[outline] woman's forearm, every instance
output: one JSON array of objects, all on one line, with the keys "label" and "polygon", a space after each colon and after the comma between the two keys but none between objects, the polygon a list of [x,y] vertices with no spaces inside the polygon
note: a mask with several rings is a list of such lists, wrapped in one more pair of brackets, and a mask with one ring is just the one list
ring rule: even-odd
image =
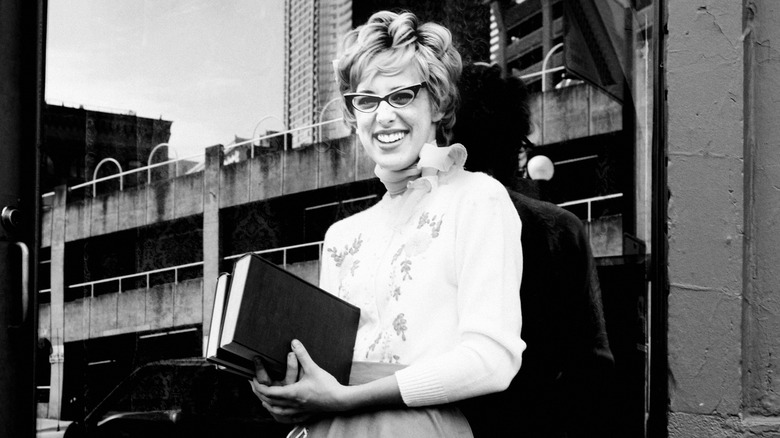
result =
[{"label": "woman's forearm", "polygon": [[348,411],[377,406],[403,406],[403,401],[399,387],[395,375],[391,375],[366,383],[358,385],[345,387],[342,399],[342,410]]}]

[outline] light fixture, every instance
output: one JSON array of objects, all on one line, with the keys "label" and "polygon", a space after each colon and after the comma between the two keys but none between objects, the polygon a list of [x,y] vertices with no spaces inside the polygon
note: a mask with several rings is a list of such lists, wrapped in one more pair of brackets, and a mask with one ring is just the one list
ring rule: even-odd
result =
[{"label": "light fixture", "polygon": [[536,155],[528,160],[527,169],[529,177],[533,180],[551,180],[554,174],[554,166],[551,160],[547,157],[543,155]]}]

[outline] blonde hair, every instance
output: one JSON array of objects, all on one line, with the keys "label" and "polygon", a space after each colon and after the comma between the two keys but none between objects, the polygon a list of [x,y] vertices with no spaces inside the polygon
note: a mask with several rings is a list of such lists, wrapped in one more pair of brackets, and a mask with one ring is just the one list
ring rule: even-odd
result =
[{"label": "blonde hair", "polygon": [[[458,91],[457,86],[462,68],[461,57],[453,45],[451,33],[444,27],[435,23],[419,24],[418,18],[408,11],[398,14],[388,11],[381,11],[372,15],[366,23],[349,32],[344,38],[341,58],[334,63],[340,94],[353,92],[360,82],[377,74],[390,75],[397,74],[409,65],[413,66],[427,84],[427,89],[431,97],[432,112],[441,112],[443,116],[438,125],[439,131],[448,143],[455,120],[455,113],[458,102]],[[354,127],[356,123],[354,115],[342,100],[342,108],[345,120],[349,125]]]}]

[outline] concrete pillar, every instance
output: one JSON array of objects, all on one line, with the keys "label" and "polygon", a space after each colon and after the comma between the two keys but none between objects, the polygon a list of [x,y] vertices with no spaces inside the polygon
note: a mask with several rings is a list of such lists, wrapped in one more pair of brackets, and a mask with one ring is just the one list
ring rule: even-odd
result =
[{"label": "concrete pillar", "polygon": [[67,188],[64,184],[55,188],[52,209],[51,257],[50,268],[51,297],[50,308],[50,340],[52,347],[52,353],[49,359],[50,365],[50,388],[47,418],[60,419],[62,400],[64,361],[64,297],[66,285],[64,276],[66,228],[67,216]]},{"label": "concrete pillar", "polygon": [[217,277],[220,271],[221,254],[219,213],[220,209],[220,179],[221,169],[224,153],[222,145],[214,145],[205,150],[205,159],[203,201],[203,318],[204,353],[207,338],[210,328],[210,319],[212,314],[214,293]]},{"label": "concrete pillar", "polygon": [[743,313],[743,401],[746,419],[754,423],[768,422],[776,425],[775,431],[780,430],[780,285],[780,222],[777,217],[780,206],[778,191],[780,185],[780,126],[776,123],[780,109],[780,88],[776,85],[780,79],[780,54],[774,47],[780,39],[780,10],[775,0],[757,0],[746,3],[745,20],[745,76],[745,267]]},{"label": "concrete pillar", "polygon": [[[669,277],[668,322],[669,395],[670,399],[669,437],[714,436],[737,436],[730,422],[738,422],[741,413],[742,305],[743,262],[742,258],[743,200],[743,50],[739,41],[742,34],[742,2],[722,1],[692,2],[684,0],[669,0],[666,49],[668,124],[668,184],[670,195],[668,206],[668,273]],[[713,423],[719,424],[720,432],[709,428]]]}]

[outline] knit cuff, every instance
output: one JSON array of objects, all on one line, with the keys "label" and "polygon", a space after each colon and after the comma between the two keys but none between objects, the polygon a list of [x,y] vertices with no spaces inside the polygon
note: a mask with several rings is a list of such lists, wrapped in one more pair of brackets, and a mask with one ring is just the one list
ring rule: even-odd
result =
[{"label": "knit cuff", "polygon": [[438,374],[434,368],[418,364],[400,370],[395,373],[403,401],[407,406],[412,407],[425,406],[448,403],[448,398],[437,376]]}]

